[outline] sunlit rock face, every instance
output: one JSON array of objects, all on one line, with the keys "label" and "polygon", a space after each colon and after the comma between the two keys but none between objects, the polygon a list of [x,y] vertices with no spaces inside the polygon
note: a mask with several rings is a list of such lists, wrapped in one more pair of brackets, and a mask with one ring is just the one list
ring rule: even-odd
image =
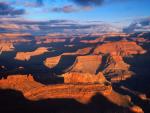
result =
[{"label": "sunlit rock face", "polygon": [[22,91],[23,93],[27,91],[31,90],[35,87],[39,86],[43,86],[43,85],[35,81],[32,75],[30,74],[28,75],[9,75],[5,80],[4,78],[0,80],[0,88],[5,89],[13,89]]},{"label": "sunlit rock face", "polygon": [[32,35],[28,33],[1,33],[0,35],[0,39],[7,39],[11,40],[12,39],[16,39],[22,37],[30,37]]},{"label": "sunlit rock face", "polygon": [[[124,96],[117,93],[113,91],[111,84],[109,83],[106,84],[106,83],[102,81],[106,81],[105,80],[104,76],[102,80],[101,76],[102,78],[102,73],[100,73],[97,78],[101,78],[99,80],[101,79],[101,84],[72,84],[60,84],[48,85],[48,86],[41,84],[37,82],[33,79],[32,75],[12,75],[8,77],[5,79],[0,80],[0,88],[3,89],[12,89],[21,91],[26,98],[32,100],[51,99],[66,99],[66,98],[70,99],[74,99],[81,103],[85,103],[83,104],[90,102],[92,97],[96,95],[94,94],[101,94],[107,98],[110,101],[119,105],[123,106],[126,104],[128,104],[132,101],[126,96]],[[83,79],[85,79],[84,76]],[[95,79],[93,78],[92,78],[93,80]],[[115,100],[112,99],[116,98],[115,99]],[[119,100],[121,101],[116,101]]]},{"label": "sunlit rock face", "polygon": [[67,53],[68,52],[61,54],[64,55],[85,55],[90,54],[90,53],[92,49],[92,47],[85,47],[87,48],[78,49],[77,51],[73,52],[69,52]]},{"label": "sunlit rock face", "polygon": [[10,41],[6,41],[4,42],[0,42],[0,52],[7,51],[5,52],[12,51],[15,49],[13,43],[9,42]]},{"label": "sunlit rock face", "polygon": [[44,61],[44,65],[50,68],[53,68],[59,63],[61,56],[55,56],[57,57],[52,57],[48,58]]},{"label": "sunlit rock face", "polygon": [[[53,68],[58,65],[58,64],[63,56],[70,56],[74,55],[74,56],[80,55],[84,55],[89,54],[92,48],[90,47],[86,47],[88,48],[78,49],[77,51],[73,52],[69,52],[63,53],[60,55],[53,57],[46,58],[43,63],[44,63],[44,65],[51,69],[52,68]],[[77,58],[81,56],[79,56],[76,58],[79,59]]]},{"label": "sunlit rock face", "polygon": [[134,113],[144,113],[144,112],[141,107],[140,107],[136,105],[134,106],[133,106],[129,109]]},{"label": "sunlit rock face", "polygon": [[87,73],[96,74],[98,71],[99,67],[101,63],[101,60],[102,56],[98,55],[89,55],[81,56],[71,55],[73,54],[69,55],[68,54],[66,55],[62,55],[54,57],[47,58],[44,62],[44,64],[48,67],[52,69],[53,68],[59,68],[59,70],[61,70],[65,72],[76,72]]},{"label": "sunlit rock face", "polygon": [[[102,82],[103,80],[98,84],[78,84],[80,83],[72,84],[62,84],[44,85],[37,82],[33,79],[32,75],[12,75],[6,79],[4,79],[0,80],[0,88],[3,89],[9,89],[18,90],[22,92],[23,94],[28,100],[36,102],[37,101],[41,101],[45,99],[58,99],[56,100],[63,99],[73,99],[80,103],[84,104],[88,104],[92,102],[93,102],[93,98],[97,95],[101,95],[102,97],[107,99],[107,101],[118,106],[127,107],[124,109],[119,109],[124,111],[126,109],[127,111],[131,110],[132,111],[142,111],[142,109],[140,107],[136,106],[134,107],[130,106],[131,102],[131,98],[129,96],[121,95],[113,90],[111,84],[109,83]],[[101,72],[98,76],[102,76]],[[100,104],[103,105],[103,103]]]},{"label": "sunlit rock face", "polygon": [[25,60],[30,60],[31,57],[34,56],[40,55],[45,53],[48,52],[48,49],[44,47],[40,47],[41,48],[37,48],[35,51],[29,52],[19,52],[17,53],[15,58],[16,60],[20,60],[24,61]]},{"label": "sunlit rock face", "polygon": [[89,73],[85,73],[73,72],[69,72],[71,73],[67,73],[63,74],[64,79],[64,83],[102,83],[106,82],[106,80],[103,74],[101,73],[99,73],[96,75],[93,74],[93,75]]},{"label": "sunlit rock face", "polygon": [[85,56],[79,56],[76,58],[76,62],[75,63],[70,71],[70,72],[74,72],[87,73],[96,74],[98,69],[99,69],[100,63],[101,65],[102,56],[98,55],[89,55]]},{"label": "sunlit rock face", "polygon": [[93,53],[96,54],[101,54],[99,53],[105,54],[109,54],[107,53],[111,54],[115,54],[123,56],[125,56],[139,54],[144,54],[146,52],[143,48],[136,44],[136,42],[123,41],[119,41],[117,42],[111,42],[103,44],[99,46],[97,46],[97,47],[94,51]]},{"label": "sunlit rock face", "polygon": [[112,81],[117,81],[126,80],[128,78],[132,77],[133,74],[134,73],[129,70],[130,66],[129,64],[125,63],[122,57],[118,55],[109,55],[107,56],[106,57],[106,62],[105,67],[103,71],[104,74]]},{"label": "sunlit rock face", "polygon": [[125,80],[132,77],[133,74],[134,76],[134,73],[130,71],[130,65],[126,63],[125,62],[123,58],[126,57],[139,54],[143,54],[146,53],[146,50],[145,50],[135,42],[123,41],[119,41],[115,42],[111,42],[105,43],[101,45],[97,46],[93,53],[94,54],[103,54],[103,60],[105,63],[104,67],[103,65],[103,70],[102,70],[104,74],[108,78],[112,81],[118,81]]}]

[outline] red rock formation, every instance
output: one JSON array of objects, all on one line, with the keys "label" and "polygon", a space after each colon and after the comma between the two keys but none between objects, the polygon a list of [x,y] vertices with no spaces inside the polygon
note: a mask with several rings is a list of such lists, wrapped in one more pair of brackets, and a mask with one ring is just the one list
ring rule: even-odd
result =
[{"label": "red rock formation", "polygon": [[87,48],[78,49],[76,52],[64,53],[61,55],[84,55],[89,54],[92,49],[92,47],[85,47]]},{"label": "red rock formation", "polygon": [[130,106],[130,110],[135,113],[144,113],[144,111],[142,110],[143,109],[136,105],[131,107]]},{"label": "red rock formation", "polygon": [[59,63],[61,56],[58,56],[54,57],[46,58],[45,62],[44,60],[44,65],[50,68],[53,68],[54,67]]},{"label": "red rock formation", "polygon": [[95,40],[85,40],[85,39],[80,41],[81,43],[85,43],[94,44],[100,42],[104,42],[105,38],[106,37],[98,37],[100,38],[96,38]]},{"label": "red rock formation", "polygon": [[107,43],[97,46],[93,53],[94,54],[101,54],[99,53],[105,54],[109,54],[107,53],[111,54],[115,54],[123,56],[125,56],[137,54],[144,54],[146,52],[143,48],[136,44],[136,42],[120,41],[116,42],[111,42]]},{"label": "red rock formation", "polygon": [[28,60],[33,56],[35,56],[43,54],[49,51],[48,50],[48,49],[44,47],[39,47],[41,48],[37,48],[35,51],[29,52],[18,52],[16,55],[15,59],[18,60],[24,60],[22,61],[27,60]]},{"label": "red rock formation", "polygon": [[0,42],[0,52],[7,51],[13,51],[14,49],[13,43],[6,41],[8,42]]},{"label": "red rock formation", "polygon": [[[114,92],[110,84],[105,84],[105,82],[100,84],[60,84],[50,85],[46,86],[36,82],[31,75],[12,75],[5,79],[0,80],[0,89],[12,89],[21,91],[26,98],[32,100],[51,99],[65,99],[67,98],[74,99],[82,103],[86,104],[90,102],[92,97],[96,95],[94,94],[100,94],[107,98],[109,101],[119,106],[123,106],[130,109],[130,110],[135,112],[138,113],[142,113],[136,111],[141,111],[143,110],[139,107],[134,107],[136,106],[130,107],[131,103],[131,98],[130,100],[129,96],[119,95],[121,94]],[[97,100],[100,101],[102,100]]]},{"label": "red rock formation", "polygon": [[126,80],[126,79],[131,77],[133,74],[130,70],[129,72],[130,65],[128,65],[128,64],[124,62],[122,57],[118,55],[110,55],[112,56],[107,56],[106,64],[105,65],[105,70],[104,68],[103,72],[107,77],[111,79],[111,81],[115,81]]},{"label": "red rock formation", "polygon": [[20,37],[29,36],[31,36],[31,34],[27,33],[1,33],[0,35],[0,39],[4,39],[2,38],[8,39],[12,39]]},{"label": "red rock formation", "polygon": [[23,93],[31,90],[35,88],[36,87],[38,87],[43,86],[43,85],[37,82],[33,79],[32,75],[10,75],[6,78],[8,79],[1,79],[0,82],[0,88],[3,89],[13,89],[22,91]]},{"label": "red rock formation", "polygon": [[106,82],[106,80],[103,74],[101,73],[96,74],[98,75],[94,75],[87,73],[72,72],[67,73],[63,74],[64,79],[64,83],[102,83]]},{"label": "red rock formation", "polygon": [[86,56],[77,56],[76,61],[74,65],[70,71],[70,72],[74,72],[87,73],[96,74],[97,71],[101,63],[102,57],[98,55],[88,55]]},{"label": "red rock formation", "polygon": [[[77,56],[75,62],[68,68],[70,69],[66,69],[72,72],[80,72],[85,73],[83,72],[87,73],[90,73],[95,74],[98,69],[100,64],[101,64],[101,59],[102,57],[98,55],[89,55],[85,56]],[[57,66],[61,59],[62,58],[65,56],[70,56],[73,54],[69,55],[71,54],[67,55],[69,54],[65,55],[62,55],[54,57],[48,58],[44,61],[44,65],[50,68],[53,68]]]},{"label": "red rock formation", "polygon": [[[45,86],[34,81],[31,76],[27,77],[26,75],[14,75],[9,77],[6,79],[0,80],[0,88],[3,89],[13,89],[21,91],[27,99],[33,100],[50,99],[65,99],[67,98],[74,99],[82,103],[86,103],[85,104],[90,102],[92,97],[96,95],[94,94],[100,94],[106,97],[111,102],[120,106],[126,106],[130,104],[131,100],[126,96],[121,95],[113,91],[111,85],[99,84],[61,84],[51,85]],[[101,101],[100,99],[99,101]]]}]

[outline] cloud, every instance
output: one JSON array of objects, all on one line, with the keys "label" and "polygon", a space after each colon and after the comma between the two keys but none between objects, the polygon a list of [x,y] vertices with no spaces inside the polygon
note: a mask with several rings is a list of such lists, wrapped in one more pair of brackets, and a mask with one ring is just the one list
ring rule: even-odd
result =
[{"label": "cloud", "polygon": [[50,10],[53,12],[57,12],[70,13],[78,11],[79,10],[72,5],[65,5],[67,6],[59,7],[55,7]]},{"label": "cloud", "polygon": [[[18,20],[13,19],[13,20],[4,18],[3,21],[3,23],[1,23],[0,28],[1,31],[0,32],[6,33],[7,32],[15,32],[26,33],[30,33],[34,35],[45,35],[51,33],[66,33],[67,35],[72,34],[77,34],[98,33],[111,32],[115,31],[117,32],[121,29],[116,28],[116,27],[101,21],[99,23],[98,21],[96,22],[91,21],[87,22],[81,22],[70,20],[59,20],[41,21],[23,20],[20,17],[20,20],[16,19]],[[0,23],[2,19],[0,17]]]},{"label": "cloud", "polygon": [[136,20],[129,25],[129,26],[124,28],[123,31],[128,33],[133,32],[144,32],[148,31],[149,33],[150,29],[150,17],[146,18],[144,18]]},{"label": "cloud", "polygon": [[73,2],[79,5],[84,6],[95,6],[104,5],[102,4],[106,1],[104,0],[72,0]]},{"label": "cloud", "polygon": [[25,13],[25,10],[23,9],[16,9],[11,6],[11,5],[4,2],[0,2],[0,16],[8,16],[8,15],[12,16],[21,15]]}]

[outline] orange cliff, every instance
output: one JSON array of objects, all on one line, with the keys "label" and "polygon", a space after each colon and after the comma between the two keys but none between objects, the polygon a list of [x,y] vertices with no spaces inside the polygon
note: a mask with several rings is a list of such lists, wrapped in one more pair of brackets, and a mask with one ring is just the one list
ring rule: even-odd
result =
[{"label": "orange cliff", "polygon": [[96,74],[98,69],[100,65],[102,60],[102,56],[98,55],[88,55],[84,56],[77,56],[75,64],[73,65],[70,71],[70,72],[74,72],[87,73]]},{"label": "orange cliff", "polygon": [[7,51],[13,51],[14,49],[13,43],[9,42],[0,42],[0,52]]},{"label": "orange cliff", "polygon": [[47,66],[49,68],[54,68],[59,62],[61,58],[61,56],[54,56],[56,57],[45,58],[47,59],[43,62],[45,66]]},{"label": "orange cliff", "polygon": [[101,54],[99,53],[104,54],[115,54],[123,56],[125,56],[139,54],[143,54],[147,51],[145,50],[140,46],[135,43],[137,42],[122,41],[116,41],[118,42],[113,42],[105,43],[96,47],[93,53],[94,54]]},{"label": "orange cliff", "polygon": [[[61,67],[58,69],[62,69],[60,68],[65,66],[63,66],[63,62],[64,64],[66,60],[68,60],[68,58],[73,57],[75,57],[75,59],[73,63],[67,67],[64,71],[67,72],[77,72],[88,73],[95,74],[97,71],[99,67],[99,66],[101,63],[102,56],[98,55],[93,55],[77,56],[77,57],[73,55],[61,55],[59,56],[48,58],[44,61],[44,65],[52,69],[52,68],[56,67],[61,64]],[[64,59],[65,61],[63,61]]]},{"label": "orange cliff", "polygon": [[88,73],[84,73],[74,72],[70,72],[66,73],[62,75],[64,78],[64,83],[101,83],[102,84],[106,82],[106,80],[103,74],[101,73],[99,73],[96,75]]},{"label": "orange cliff", "polygon": [[63,56],[77,56],[77,60],[78,59],[82,57],[87,58],[85,59],[89,59],[87,57],[91,58],[90,57],[92,56],[86,56],[88,57],[84,56],[80,56],[82,55],[86,55],[90,53],[92,49],[92,47],[85,47],[87,48],[78,49],[78,50],[74,52],[62,53],[61,55],[53,57],[47,58],[45,60],[43,63],[44,63],[44,65],[50,68],[52,68],[56,66],[59,62]]},{"label": "orange cliff", "polygon": [[[27,98],[31,100],[35,100],[53,98],[72,98],[82,103],[86,103],[90,101],[91,97],[98,93],[102,94],[110,99],[110,101],[114,101],[108,96],[114,96],[117,98],[124,99],[121,101],[124,101],[128,103],[131,101],[129,99],[124,96],[118,94],[113,91],[111,85],[102,83],[100,84],[61,84],[49,85],[47,86],[39,83],[35,81],[31,75],[11,75],[6,78],[8,79],[1,79],[0,82],[0,88],[3,89],[12,89],[21,91],[24,95]],[[120,104],[122,104],[122,102],[117,103]],[[114,102],[116,103],[115,100]]]},{"label": "orange cliff", "polygon": [[90,53],[92,49],[92,47],[85,47],[87,48],[78,49],[78,50],[74,52],[69,52],[71,53],[67,52],[69,53],[64,53],[61,55],[85,55],[90,54]]},{"label": "orange cliff", "polygon": [[123,58],[121,56],[117,55],[109,55],[107,56],[103,56],[106,57],[106,60],[103,72],[107,78],[108,78],[112,81],[111,82],[115,81],[113,82],[129,79],[127,78],[133,77],[131,76],[135,74],[128,69],[130,69],[130,65],[124,62]]},{"label": "orange cliff", "polygon": [[[10,89],[17,90],[21,91],[26,98],[33,101],[34,99],[34,101],[46,99],[74,99],[79,102],[85,104],[87,104],[92,101],[91,100],[92,97],[98,94],[102,95],[106,98],[111,102],[119,106],[126,107],[127,109],[131,109],[131,111],[142,111],[142,109],[140,107],[131,105],[131,98],[128,96],[119,94],[114,91],[113,90],[111,84],[105,83],[89,84],[83,83],[85,84],[62,84],[48,85],[44,85],[37,82],[33,79],[32,75],[11,75],[6,78],[8,79],[1,79],[0,82],[0,89]],[[134,113],[139,113],[137,112],[136,112]],[[99,101],[101,101],[100,99]]]},{"label": "orange cliff", "polygon": [[1,33],[0,35],[0,39],[6,38],[7,39],[11,39],[21,37],[27,36],[31,36],[31,34],[27,33]]},{"label": "orange cliff", "polygon": [[50,51],[47,50],[49,49],[44,47],[40,47],[35,50],[31,52],[18,52],[16,55],[15,59],[18,60],[22,60],[22,61],[26,60],[30,60],[31,57],[34,56],[40,55]]}]

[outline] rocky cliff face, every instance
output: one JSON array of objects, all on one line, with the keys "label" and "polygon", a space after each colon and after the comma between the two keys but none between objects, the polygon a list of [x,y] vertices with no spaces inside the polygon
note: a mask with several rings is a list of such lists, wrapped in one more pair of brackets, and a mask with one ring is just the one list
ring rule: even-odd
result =
[{"label": "rocky cliff face", "polygon": [[96,75],[88,73],[84,73],[74,72],[71,72],[63,74],[64,79],[64,83],[99,83],[104,84],[102,83],[106,82],[106,80],[103,74],[104,73],[99,73]]},{"label": "rocky cliff face", "polygon": [[142,54],[146,53],[146,52],[142,47],[138,45],[134,42],[124,41],[116,41],[118,42],[113,42],[105,43],[101,45],[96,47],[93,53],[94,54],[103,54],[103,60],[105,59],[103,67],[103,70],[102,70],[105,75],[108,78],[112,81],[116,81],[127,80],[125,79],[130,78],[135,74],[128,69],[130,69],[130,65],[124,62],[123,58],[126,57],[133,55]]},{"label": "rocky cliff face", "polygon": [[101,54],[99,53],[104,54],[116,54],[122,56],[126,56],[138,54],[144,54],[146,51],[141,47],[134,42],[124,41],[119,41],[117,42],[112,42],[106,43],[96,47],[96,48],[93,53],[94,54]]},{"label": "rocky cliff face", "polygon": [[8,41],[4,41],[6,42],[3,41],[1,42],[0,43],[0,52],[7,51],[8,52],[9,51],[13,51],[14,49],[13,43],[12,43]]},{"label": "rocky cliff face", "polygon": [[68,53],[64,53],[61,55],[85,55],[90,54],[90,53],[92,49],[92,47],[85,47],[87,48],[78,49],[77,51]]},{"label": "rocky cliff face", "polygon": [[33,77],[31,76],[33,75],[11,75],[6,78],[8,79],[1,79],[0,82],[0,88],[5,89],[13,89],[21,91],[24,93],[31,90],[35,87],[43,86],[43,85],[35,81]]},{"label": "rocky cliff face", "polygon": [[70,71],[70,72],[74,72],[87,73],[96,74],[99,67],[101,63],[102,57],[103,56],[95,55],[88,55],[86,56],[78,56],[76,59],[76,61],[74,65]]},{"label": "rocky cliff face", "polygon": [[48,58],[44,61],[44,65],[45,65],[50,68],[53,68],[59,63],[61,56],[55,56],[57,57],[52,57]]},{"label": "rocky cliff face", "polygon": [[40,55],[45,53],[48,52],[48,49],[44,47],[40,47],[41,48],[37,48],[35,51],[29,52],[19,52],[17,53],[15,58],[16,60],[20,60],[24,61],[25,60],[30,60],[31,57],[34,56]]},{"label": "rocky cliff face", "polygon": [[117,81],[126,80],[128,78],[132,77],[133,73],[134,72],[129,71],[130,65],[124,62],[123,58],[121,56],[117,55],[110,55],[106,56],[107,58],[106,63],[104,67],[105,67],[103,71],[103,72],[107,77],[108,78],[113,82],[113,81]]},{"label": "rocky cliff face", "polygon": [[[100,84],[64,84],[50,85],[48,86],[35,82],[31,75],[12,75],[6,79],[4,79],[0,80],[0,88],[3,89],[8,89],[18,90],[22,92],[25,97],[26,98],[32,101],[36,101],[46,99],[69,99],[73,99],[80,103],[85,104],[87,104],[93,102],[92,98],[96,95],[101,95],[113,104],[116,104],[114,105],[125,107],[123,110],[123,108],[119,110],[123,111],[126,109],[127,111],[132,113],[133,110],[134,112],[135,113],[141,113],[143,112],[141,108],[137,106],[131,105],[131,98],[128,96],[121,95],[113,90],[110,84],[107,83],[107,85],[105,82]],[[101,103],[102,106],[105,103]],[[103,75],[101,74],[100,74],[99,77]],[[104,101],[104,102],[106,101],[102,100],[100,101]],[[96,105],[97,107],[100,105]],[[116,110],[118,110],[117,107]],[[96,100],[99,101],[101,100]],[[112,110],[111,108],[110,111]]]}]

